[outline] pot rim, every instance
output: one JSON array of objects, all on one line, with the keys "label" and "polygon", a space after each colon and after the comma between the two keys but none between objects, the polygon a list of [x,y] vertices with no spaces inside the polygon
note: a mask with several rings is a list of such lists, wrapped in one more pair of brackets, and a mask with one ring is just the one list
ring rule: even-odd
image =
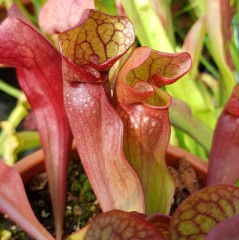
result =
[{"label": "pot rim", "polygon": [[[170,165],[177,168],[178,166],[179,159],[186,158],[195,170],[198,176],[199,180],[201,184],[206,185],[206,179],[208,166],[207,162],[206,162],[202,160],[198,157],[190,153],[185,150],[175,146],[171,145],[169,145],[167,149],[166,156],[166,160],[169,165],[170,161]],[[39,174],[43,173],[45,170],[44,157],[43,150],[41,149],[23,158],[17,162],[14,166],[17,171],[18,171],[22,178],[24,183],[27,183],[32,179]],[[75,147],[72,148],[75,149]]]}]

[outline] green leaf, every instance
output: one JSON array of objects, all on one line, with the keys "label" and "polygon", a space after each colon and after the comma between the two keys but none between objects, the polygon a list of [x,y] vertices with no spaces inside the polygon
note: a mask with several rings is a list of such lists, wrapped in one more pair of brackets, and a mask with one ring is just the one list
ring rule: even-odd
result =
[{"label": "green leaf", "polygon": [[174,98],[172,104],[170,108],[170,120],[173,126],[174,126],[186,133],[190,136],[197,142],[208,152],[210,151],[213,132],[213,130],[198,119],[196,118],[187,104],[179,100]]},{"label": "green leaf", "polygon": [[106,12],[113,15],[117,15],[116,2],[115,0],[97,0],[95,1],[96,9],[103,12]]},{"label": "green leaf", "polygon": [[37,16],[38,16],[40,11],[44,4],[45,4],[46,0],[31,0],[32,3],[34,7],[34,11]]},{"label": "green leaf", "polygon": [[194,79],[195,79],[198,73],[198,68],[200,56],[202,53],[203,43],[206,31],[205,21],[205,17],[202,17],[194,23],[187,34],[184,40],[184,44],[183,45],[182,50],[185,51],[189,52],[192,58],[192,67],[189,73],[193,80]]},{"label": "green leaf", "polygon": [[194,10],[198,17],[200,17],[205,14],[206,2],[206,0],[190,0],[191,6]]},{"label": "green leaf", "polygon": [[163,27],[164,27],[167,34],[169,40],[172,45],[172,46],[176,46],[174,32],[174,28],[172,19],[172,15],[171,8],[172,8],[171,4],[172,0],[150,0],[150,2],[152,6],[154,11],[157,15],[160,20],[161,20]]},{"label": "green leaf", "polygon": [[125,0],[121,0],[122,3],[126,11],[127,15],[132,22],[135,28],[137,37],[142,46],[147,46],[152,48],[156,50],[168,52],[174,52],[174,47],[170,41],[165,30],[163,25],[153,8],[149,0],[130,0],[132,1]]},{"label": "green leaf", "polygon": [[235,43],[233,42],[231,42],[230,47],[230,51],[232,58],[233,63],[235,67],[236,72],[237,70],[237,75],[239,75],[239,56],[238,51],[239,53],[239,48],[237,48]]},{"label": "green leaf", "polygon": [[229,46],[230,36],[229,32],[231,28],[228,27],[228,24],[231,24],[231,15],[230,11],[229,1],[213,0],[215,1],[207,1],[206,8],[206,17],[207,31],[209,39],[209,43],[210,51],[220,71],[222,78],[220,84],[221,94],[220,105],[222,105],[226,102],[230,95],[233,87],[235,84],[235,79],[231,70],[229,66],[229,55],[228,57],[229,50]]},{"label": "green leaf", "polygon": [[205,100],[204,100],[202,95],[200,91],[197,86],[196,82],[187,74],[188,75],[183,76],[180,80],[171,85],[165,87],[166,89],[172,96],[185,102],[191,107],[192,111],[196,113],[198,111],[206,110]]},{"label": "green leaf", "polygon": [[[137,36],[142,46],[147,46],[159,51],[166,52],[176,52],[175,47],[170,41],[163,23],[157,15],[155,10],[149,0],[134,0],[130,1],[126,0],[122,0],[122,3],[130,20],[133,22],[136,32],[136,36]],[[204,100],[202,96],[193,79],[186,75],[178,81],[172,85],[166,87],[166,89],[172,96],[188,103],[192,109],[205,109],[205,105]]]}]

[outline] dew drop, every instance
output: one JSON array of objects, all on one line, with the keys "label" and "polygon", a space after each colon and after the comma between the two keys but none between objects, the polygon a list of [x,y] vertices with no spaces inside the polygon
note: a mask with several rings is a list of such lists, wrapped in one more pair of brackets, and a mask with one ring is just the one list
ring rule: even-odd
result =
[{"label": "dew drop", "polygon": [[135,120],[131,115],[130,120],[132,124],[133,122],[134,124]]},{"label": "dew drop", "polygon": [[157,123],[153,121],[152,123],[151,121],[151,127],[155,127],[157,124]]},{"label": "dew drop", "polygon": [[94,102],[90,102],[89,106],[90,105],[92,108],[94,106]]},{"label": "dew drop", "polygon": [[148,117],[143,117],[143,122],[146,123],[150,120],[149,119]]}]

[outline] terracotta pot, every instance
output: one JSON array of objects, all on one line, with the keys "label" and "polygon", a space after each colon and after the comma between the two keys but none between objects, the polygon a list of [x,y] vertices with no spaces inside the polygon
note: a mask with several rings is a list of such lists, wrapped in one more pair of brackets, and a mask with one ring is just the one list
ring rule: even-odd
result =
[{"label": "terracotta pot", "polygon": [[[195,170],[199,180],[201,186],[205,186],[206,182],[207,170],[207,163],[203,161],[199,158],[180,148],[170,145],[167,150],[166,156],[167,164],[173,167],[177,168],[178,166],[179,160],[184,157],[188,160],[191,165]],[[39,150],[34,153],[24,158],[15,164],[14,168],[15,167],[21,175],[24,183],[27,183],[37,175],[45,171],[43,152],[42,150]]]},{"label": "terracotta pot", "polygon": [[199,182],[201,186],[205,186],[206,185],[207,175],[208,166],[207,162],[206,162],[202,160],[198,157],[190,153],[185,150],[175,146],[169,145],[167,151],[166,156],[166,160],[168,165],[176,168],[177,169],[179,164],[179,160],[185,157],[194,169],[197,175]]}]

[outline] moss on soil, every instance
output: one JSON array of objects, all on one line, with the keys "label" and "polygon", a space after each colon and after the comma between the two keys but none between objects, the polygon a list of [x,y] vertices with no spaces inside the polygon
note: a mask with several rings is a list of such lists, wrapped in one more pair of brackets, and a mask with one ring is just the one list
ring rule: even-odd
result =
[{"label": "moss on soil", "polygon": [[[77,155],[75,155],[69,166],[69,171],[67,183],[67,202],[66,207],[65,218],[64,237],[68,236],[69,234],[78,230],[83,227],[96,215],[101,212],[99,205],[93,192],[90,184]],[[31,187],[35,185],[34,180],[30,184],[26,185],[26,191],[32,207],[36,215],[40,222],[44,225],[46,229],[54,235],[54,229],[52,211],[50,200],[49,192],[46,183],[42,189]],[[23,231],[16,225],[10,221],[7,217],[0,214],[0,240],[9,240],[7,239],[16,240],[28,240],[33,239]]]}]

